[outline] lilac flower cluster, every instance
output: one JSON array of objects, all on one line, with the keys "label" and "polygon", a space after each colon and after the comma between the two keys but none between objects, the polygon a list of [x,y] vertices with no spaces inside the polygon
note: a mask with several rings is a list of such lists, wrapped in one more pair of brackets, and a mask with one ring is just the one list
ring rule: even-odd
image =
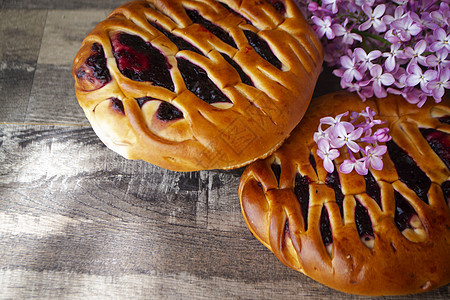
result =
[{"label": "lilac flower cluster", "polygon": [[430,95],[436,102],[440,102],[446,90],[450,88],[450,61],[448,57],[450,50],[450,38],[449,29],[450,17],[449,0],[424,0],[420,1],[404,0],[381,1],[377,0],[318,0],[296,0],[323,43],[325,51],[324,61],[336,70],[332,73],[341,78],[341,87],[358,93],[363,100],[373,96],[380,98],[386,97],[388,93],[401,95],[409,102],[421,107]]},{"label": "lilac flower cluster", "polygon": [[[354,169],[359,175],[366,175],[370,166],[377,171],[383,168],[382,156],[386,153],[387,147],[384,145],[378,145],[378,142],[386,142],[391,139],[388,128],[380,128],[373,132],[373,126],[386,123],[380,120],[374,119],[375,113],[370,107],[365,107],[367,108],[359,113],[355,112],[350,113],[349,122],[341,120],[344,116],[348,116],[349,112],[342,113],[334,117],[325,117],[320,119],[320,123],[318,128],[318,132],[314,133],[314,140],[318,146],[317,154],[323,161],[323,165],[326,171],[330,173],[334,172],[334,165],[333,160],[340,156],[339,148],[346,147],[350,159],[345,159],[340,166],[339,171],[346,174],[350,173]],[[329,125],[325,130],[321,129],[323,125]],[[360,157],[355,158],[355,154]]]}]

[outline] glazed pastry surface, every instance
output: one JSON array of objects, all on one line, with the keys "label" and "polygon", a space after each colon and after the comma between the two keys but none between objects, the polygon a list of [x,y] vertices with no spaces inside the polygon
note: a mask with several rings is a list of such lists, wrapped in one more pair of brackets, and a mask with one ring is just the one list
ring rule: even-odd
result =
[{"label": "glazed pastry surface", "polygon": [[77,98],[96,133],[107,146],[129,159],[141,159],[170,170],[187,171],[210,169],[227,169],[239,167],[270,154],[278,148],[301,119],[308,106],[322,63],[322,48],[312,29],[308,25],[293,1],[213,0],[192,1],[186,0],[149,0],[130,2],[116,9],[86,37],[74,61],[73,74]]},{"label": "glazed pastry surface", "polygon": [[[422,109],[406,102],[402,97],[391,95],[384,99],[362,101],[357,95],[341,92],[314,99],[303,119],[283,146],[265,160],[258,160],[247,167],[241,179],[239,193],[243,215],[251,232],[286,265],[332,288],[349,293],[367,295],[393,295],[423,292],[448,284],[450,280],[450,211],[449,207],[450,189],[450,102],[448,98],[436,105],[431,98]],[[360,112],[368,106],[378,113],[377,118],[388,122],[380,126],[389,128],[392,140],[386,143],[388,151],[383,157],[384,168],[379,171],[370,168],[366,177],[355,172],[344,174],[336,171],[348,155],[344,152],[335,160],[335,172],[330,174],[324,169],[322,160],[316,153],[318,147],[312,137],[318,129],[320,118],[337,115],[349,111]]]}]

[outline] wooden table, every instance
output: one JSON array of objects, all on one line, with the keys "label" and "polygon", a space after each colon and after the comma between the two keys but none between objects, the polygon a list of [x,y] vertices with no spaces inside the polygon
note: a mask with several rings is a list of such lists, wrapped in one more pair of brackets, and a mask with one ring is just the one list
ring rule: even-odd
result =
[{"label": "wooden table", "polygon": [[[44,298],[177,298],[314,299],[336,299],[359,298],[334,291],[285,266],[268,250],[254,238],[247,228],[241,214],[237,190],[242,169],[231,171],[207,171],[187,173],[171,172],[141,161],[128,161],[106,148],[95,135],[76,100],[71,75],[71,64],[84,36],[115,7],[121,4],[122,0],[69,1],[47,0],[0,0],[0,289],[1,299]],[[409,296],[403,299],[448,299],[450,294],[448,286],[425,294]],[[322,82],[316,93],[323,93],[329,85]]]}]

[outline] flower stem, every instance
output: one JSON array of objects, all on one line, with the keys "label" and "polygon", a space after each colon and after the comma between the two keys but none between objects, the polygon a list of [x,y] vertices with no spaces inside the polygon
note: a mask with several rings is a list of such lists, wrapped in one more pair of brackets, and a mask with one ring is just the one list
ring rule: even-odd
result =
[{"label": "flower stem", "polygon": [[381,42],[386,45],[390,46],[391,44],[390,42],[386,40],[382,37],[365,31],[360,31],[356,29],[352,29],[351,32],[356,33],[360,35],[364,38],[364,37],[369,38],[371,38]]}]

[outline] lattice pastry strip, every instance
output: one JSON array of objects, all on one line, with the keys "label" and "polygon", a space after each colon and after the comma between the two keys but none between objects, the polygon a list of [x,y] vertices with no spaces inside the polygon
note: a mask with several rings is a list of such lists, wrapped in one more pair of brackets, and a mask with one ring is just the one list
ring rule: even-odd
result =
[{"label": "lattice pastry strip", "polygon": [[73,70],[77,98],[97,134],[108,147],[130,159],[143,159],[157,165],[174,170],[187,171],[206,169],[239,167],[275,151],[301,119],[309,103],[322,63],[322,49],[319,41],[292,0],[269,1],[205,0],[199,1],[177,0],[150,0],[130,2],[116,9],[86,37],[74,61]]},{"label": "lattice pastry strip", "polygon": [[[342,92],[324,96],[313,100],[305,116],[284,145],[268,158],[254,162],[245,170],[240,182],[239,193],[243,214],[250,231],[286,265],[305,274],[326,285],[345,292],[368,295],[391,295],[423,292],[449,283],[450,279],[450,146],[450,99],[446,99],[440,104],[430,102],[421,108],[409,104],[400,96],[390,96],[385,99],[362,102],[357,95]],[[317,146],[312,137],[318,128],[320,118],[350,111],[362,112],[367,105],[378,113],[378,118],[388,122],[381,126],[389,128],[393,140],[386,143],[389,152],[383,157],[384,168],[378,171],[371,168],[366,176],[359,175],[354,171],[346,175],[336,171],[348,154],[342,151],[335,163],[335,172],[330,174],[323,168],[322,161],[316,153]]]}]

